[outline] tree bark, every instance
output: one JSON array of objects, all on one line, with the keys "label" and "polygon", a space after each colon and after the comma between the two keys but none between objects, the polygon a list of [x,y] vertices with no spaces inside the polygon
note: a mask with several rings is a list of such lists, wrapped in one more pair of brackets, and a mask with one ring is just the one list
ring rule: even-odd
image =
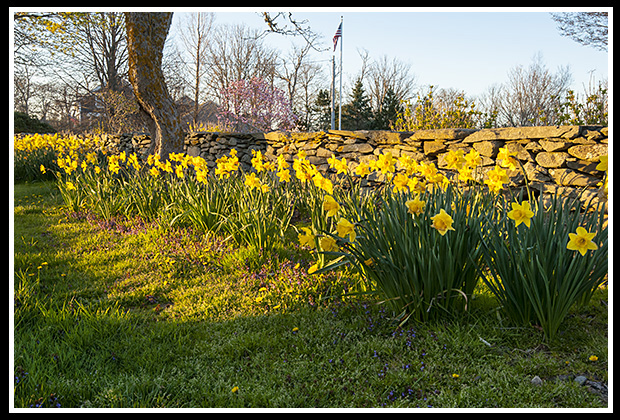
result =
[{"label": "tree bark", "polygon": [[148,153],[158,153],[163,162],[167,159],[169,154],[173,152],[182,152],[184,141],[184,133],[181,126],[177,108],[168,91],[162,71],[163,48],[172,20],[172,13],[165,13],[125,12],[126,23],[129,73],[129,80],[133,87],[135,96],[142,112],[146,117],[151,136],[151,145]]}]

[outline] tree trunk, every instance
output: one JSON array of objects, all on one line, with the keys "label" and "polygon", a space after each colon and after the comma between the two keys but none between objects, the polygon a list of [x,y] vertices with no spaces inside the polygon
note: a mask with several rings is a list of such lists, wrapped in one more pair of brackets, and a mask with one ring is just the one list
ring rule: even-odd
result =
[{"label": "tree trunk", "polygon": [[168,91],[162,71],[163,48],[172,20],[172,13],[149,13],[139,12],[133,13],[125,12],[127,34],[129,74],[129,80],[133,87],[134,93],[141,110],[146,117],[151,136],[151,145],[149,152],[158,153],[164,162],[168,157],[169,153],[183,151],[184,133],[181,127],[178,111]]}]

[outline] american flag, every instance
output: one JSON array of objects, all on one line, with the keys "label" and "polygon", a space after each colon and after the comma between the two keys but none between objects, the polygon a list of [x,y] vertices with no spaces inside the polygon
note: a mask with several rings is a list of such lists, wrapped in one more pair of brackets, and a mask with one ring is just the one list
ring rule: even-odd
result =
[{"label": "american flag", "polygon": [[341,22],[333,38],[334,50],[335,51],[337,45],[338,39],[339,38],[342,36],[342,24]]}]

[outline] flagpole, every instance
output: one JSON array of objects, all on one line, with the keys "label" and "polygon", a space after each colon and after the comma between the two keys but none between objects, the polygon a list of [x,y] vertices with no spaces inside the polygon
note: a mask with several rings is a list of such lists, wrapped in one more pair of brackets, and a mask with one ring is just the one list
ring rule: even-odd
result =
[{"label": "flagpole", "polygon": [[331,124],[330,126],[333,131],[335,128],[335,51],[332,56],[332,71],[331,94]]},{"label": "flagpole", "polygon": [[341,126],[342,108],[341,104],[342,100],[342,74],[343,70],[342,66],[343,46],[342,25],[343,21],[343,17],[341,15],[341,21],[340,28],[341,26],[340,48],[340,77],[339,98],[339,130],[342,130]]}]

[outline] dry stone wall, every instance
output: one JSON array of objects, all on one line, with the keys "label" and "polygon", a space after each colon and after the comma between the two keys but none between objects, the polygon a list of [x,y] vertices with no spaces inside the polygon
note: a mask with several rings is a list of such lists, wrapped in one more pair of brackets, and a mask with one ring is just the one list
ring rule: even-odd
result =
[{"label": "dry stone wall", "polygon": [[[281,154],[291,163],[294,157],[303,150],[311,163],[315,164],[323,172],[331,171],[326,160],[333,155],[339,159],[346,158],[351,170],[360,163],[389,152],[396,158],[407,155],[418,161],[432,162],[449,176],[455,172],[448,170],[444,157],[450,150],[462,150],[466,153],[473,148],[482,156],[482,169],[479,174],[482,178],[485,172],[494,168],[499,149],[505,147],[516,154],[523,166],[531,187],[546,193],[553,193],[558,187],[562,194],[575,195],[585,189],[584,199],[603,198],[599,186],[604,177],[605,173],[596,169],[600,156],[608,154],[608,128],[599,126],[545,126],[541,127],[519,127],[473,130],[469,129],[448,129],[420,130],[413,132],[332,130],[317,132],[220,133],[210,132],[192,132],[186,134],[184,150],[188,155],[204,157],[210,167],[215,167],[217,159],[235,149],[244,168],[249,168],[253,149],[259,150],[268,158],[274,159]],[[104,146],[112,151],[122,151],[144,153],[150,143],[150,136],[143,134],[129,134],[104,137]],[[525,179],[519,169],[510,173],[512,187],[524,186]]]}]

